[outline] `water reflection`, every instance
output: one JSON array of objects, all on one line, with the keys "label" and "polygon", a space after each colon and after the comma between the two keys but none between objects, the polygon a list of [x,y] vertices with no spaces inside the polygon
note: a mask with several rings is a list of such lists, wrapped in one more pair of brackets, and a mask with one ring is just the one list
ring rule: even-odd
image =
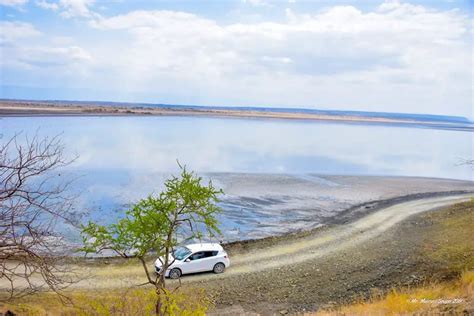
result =
[{"label": "water reflection", "polygon": [[472,169],[456,166],[460,158],[472,158],[473,133],[464,131],[450,131],[429,129],[284,121],[175,117],[74,117],[46,118],[4,118],[0,120],[2,133],[9,135],[20,130],[30,134],[39,129],[40,134],[54,135],[61,133],[70,154],[78,153],[79,157],[72,167],[86,170],[99,169],[126,170],[130,172],[141,170],[153,172],[171,172],[176,170],[176,158],[185,163],[191,168],[200,172],[252,172],[358,174],[380,174],[472,179]]}]

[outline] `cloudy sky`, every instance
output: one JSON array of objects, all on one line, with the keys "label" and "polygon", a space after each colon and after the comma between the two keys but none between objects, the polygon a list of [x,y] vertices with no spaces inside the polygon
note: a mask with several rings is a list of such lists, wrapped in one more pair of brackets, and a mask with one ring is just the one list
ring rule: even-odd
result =
[{"label": "cloudy sky", "polygon": [[473,64],[472,5],[469,0],[398,1],[220,0],[209,1],[185,0],[0,0],[0,98],[125,101],[182,104],[293,107],[445,114],[473,117]]}]

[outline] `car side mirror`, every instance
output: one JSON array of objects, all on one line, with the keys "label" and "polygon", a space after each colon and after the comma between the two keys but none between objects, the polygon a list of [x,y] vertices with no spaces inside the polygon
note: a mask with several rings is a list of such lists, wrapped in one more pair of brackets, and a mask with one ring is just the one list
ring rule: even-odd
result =
[{"label": "car side mirror", "polygon": [[188,257],[185,261],[186,262],[190,262],[191,261]]}]

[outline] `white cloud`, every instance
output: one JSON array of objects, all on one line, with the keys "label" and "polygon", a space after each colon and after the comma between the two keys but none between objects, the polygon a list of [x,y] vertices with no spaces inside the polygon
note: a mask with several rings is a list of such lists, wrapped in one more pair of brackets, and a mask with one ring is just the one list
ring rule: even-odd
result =
[{"label": "white cloud", "polygon": [[294,61],[290,58],[286,57],[275,57],[263,56],[262,59],[262,61],[271,62],[281,63],[284,64],[289,64],[293,62]]},{"label": "white cloud", "polygon": [[19,50],[18,60],[31,66],[42,67],[49,66],[47,67],[62,66],[77,62],[90,61],[92,58],[89,53],[80,47],[76,46],[62,47],[37,46],[30,48]]},{"label": "white cloud", "polygon": [[55,11],[59,11],[61,16],[65,18],[91,18],[99,16],[89,8],[95,4],[95,0],[59,0],[55,2],[43,0],[36,1],[36,5],[44,9]]},{"label": "white cloud", "polygon": [[471,85],[472,81],[470,19],[461,12],[430,9],[423,6],[388,1],[372,11],[364,12],[352,6],[335,6],[310,14],[302,14],[286,8],[286,19],[281,21],[224,23],[191,13],[160,10],[139,10],[109,17],[102,17],[91,11],[92,0],[61,0],[59,12],[66,17],[86,17],[94,31],[94,37],[67,46],[81,46],[90,58],[74,59],[76,63],[84,62],[91,76],[88,82],[91,88],[118,91],[114,96],[123,100],[137,99],[157,102],[218,104],[296,106],[458,114],[471,115]]},{"label": "white cloud", "polygon": [[91,11],[89,7],[94,4],[95,0],[59,0],[59,4],[63,9],[62,16],[66,18],[77,17],[91,17],[95,14]]},{"label": "white cloud", "polygon": [[28,0],[0,0],[0,5],[14,7],[22,6],[28,2]]},{"label": "white cloud", "polygon": [[52,78],[51,72],[51,68],[56,67],[55,71],[60,75],[70,73],[80,75],[83,66],[92,61],[92,56],[84,49],[72,43],[70,39],[54,37],[49,38],[28,23],[16,21],[2,21],[0,24],[0,40],[2,56],[0,60],[0,68],[15,68],[19,70],[27,70],[30,77],[35,77],[39,74],[48,76],[48,79]]},{"label": "white cloud", "polygon": [[0,43],[11,42],[18,40],[37,36],[41,34],[34,26],[28,23],[24,22],[12,21],[14,22],[6,21],[0,21]]},{"label": "white cloud", "polygon": [[252,5],[253,6],[267,6],[269,5],[267,1],[263,0],[241,0],[243,3]]},{"label": "white cloud", "polygon": [[59,9],[59,5],[56,3],[52,2],[48,2],[44,0],[39,0],[41,1],[36,1],[35,4],[39,7],[49,10],[56,11]]}]

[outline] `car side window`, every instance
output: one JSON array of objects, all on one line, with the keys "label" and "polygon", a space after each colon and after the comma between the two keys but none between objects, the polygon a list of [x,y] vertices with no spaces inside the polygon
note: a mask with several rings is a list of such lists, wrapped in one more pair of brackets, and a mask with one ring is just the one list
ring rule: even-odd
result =
[{"label": "car side window", "polygon": [[212,257],[217,255],[218,253],[218,251],[203,251],[201,252],[197,252],[190,256],[189,259],[193,261],[194,260],[198,260],[200,259]]},{"label": "car side window", "polygon": [[188,258],[193,261],[195,260],[198,260],[204,258],[205,258],[205,252],[199,252],[195,253]]},{"label": "car side window", "polygon": [[206,253],[206,257],[212,257],[217,255],[218,253],[218,251],[207,251]]}]

